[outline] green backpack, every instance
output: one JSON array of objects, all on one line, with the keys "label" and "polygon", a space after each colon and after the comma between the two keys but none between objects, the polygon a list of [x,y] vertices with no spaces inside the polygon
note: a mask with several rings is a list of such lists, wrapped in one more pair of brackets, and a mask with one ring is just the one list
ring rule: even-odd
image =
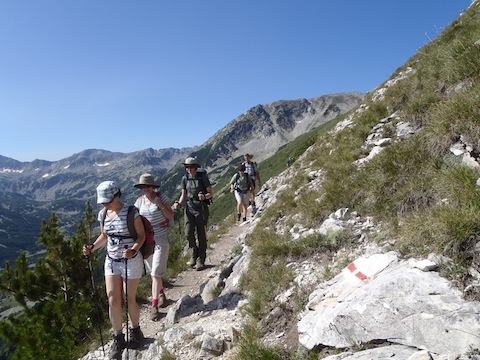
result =
[{"label": "green backpack", "polygon": [[[188,186],[187,188],[188,181],[194,181],[198,180],[199,181],[199,185],[203,193],[206,193],[207,191],[204,181],[204,177],[207,176],[207,172],[204,168],[199,168],[196,173],[195,178],[191,179],[188,178],[188,173],[183,176],[184,187],[188,192]],[[212,198],[201,201],[207,205],[209,205],[213,202],[213,198]]]}]

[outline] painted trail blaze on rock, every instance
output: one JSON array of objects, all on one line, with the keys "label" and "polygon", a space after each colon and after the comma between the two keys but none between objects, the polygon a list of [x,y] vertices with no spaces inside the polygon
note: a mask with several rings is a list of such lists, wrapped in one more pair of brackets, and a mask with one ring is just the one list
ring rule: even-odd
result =
[{"label": "painted trail blaze on rock", "polygon": [[[310,294],[308,303],[298,323],[299,342],[309,350],[319,345],[335,348],[350,348],[356,344],[384,340],[384,342],[403,346],[400,350],[395,350],[395,357],[406,359],[398,351],[408,348],[421,349],[437,355],[458,354],[465,354],[473,348],[478,348],[480,328],[480,302],[463,300],[461,292],[435,271],[436,265],[424,259],[403,259],[394,252],[359,257],[342,270],[337,276],[326,282],[322,283]],[[362,358],[376,358],[367,356]]]},{"label": "painted trail blaze on rock", "polygon": [[367,280],[368,278],[367,276],[360,271],[358,269],[355,264],[356,263],[351,263],[347,268],[355,277],[361,280]]}]

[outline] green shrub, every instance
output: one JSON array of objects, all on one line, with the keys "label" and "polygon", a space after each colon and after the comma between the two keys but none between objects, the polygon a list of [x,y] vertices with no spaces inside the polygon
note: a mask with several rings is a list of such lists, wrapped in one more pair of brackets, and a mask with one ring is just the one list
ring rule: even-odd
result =
[{"label": "green shrub", "polygon": [[254,322],[250,322],[243,327],[242,335],[240,341],[238,345],[238,349],[235,355],[235,358],[241,360],[256,360],[260,359],[265,360],[279,360],[283,359],[281,350],[269,347],[261,343],[259,330],[257,326]]}]

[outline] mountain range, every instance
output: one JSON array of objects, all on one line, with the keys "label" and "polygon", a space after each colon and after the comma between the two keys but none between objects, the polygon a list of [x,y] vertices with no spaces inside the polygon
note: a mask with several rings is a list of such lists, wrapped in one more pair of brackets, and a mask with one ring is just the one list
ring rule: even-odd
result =
[{"label": "mountain range", "polygon": [[[229,174],[245,152],[253,153],[265,177],[256,198],[258,211],[245,221],[231,221],[225,212],[218,232],[226,236],[231,255],[208,259],[211,267],[203,272],[187,271],[188,275],[173,279],[167,293],[172,302],[160,323],[143,316],[148,343],[138,351],[124,353],[132,359],[150,360],[161,358],[191,359],[195,358],[256,360],[261,359],[453,359],[464,360],[479,359],[480,307],[480,234],[479,230],[480,196],[479,120],[480,78],[480,0],[475,0],[467,10],[433,41],[423,48],[344,115],[337,117],[326,109],[315,110],[317,115],[331,115],[335,118],[283,144],[279,139],[294,132],[289,124],[311,128],[303,121],[310,118],[311,111],[294,111],[282,102],[254,107],[238,117],[201,146],[184,152],[197,157],[214,181],[215,200],[210,209],[224,204],[227,212],[233,209],[234,198],[221,198]],[[61,337],[53,350],[60,344],[73,347],[65,330],[73,321],[62,313],[43,322],[45,310],[53,306],[46,302],[38,317],[32,312],[23,320],[11,321],[6,329],[12,344],[20,337],[37,356],[38,348],[27,329],[42,329],[44,334]],[[100,171],[105,175],[120,176],[115,162],[104,159],[77,176],[92,189],[77,201],[94,200],[94,184],[84,179]],[[178,154],[179,160],[163,168],[162,189],[177,196],[182,156]],[[123,165],[121,177],[126,197],[135,196],[130,187],[138,178],[138,164]],[[7,192],[8,196],[27,199],[25,205],[31,211],[38,211],[36,204],[48,204],[27,193]],[[72,219],[82,211],[63,195],[49,202],[68,204]],[[96,347],[82,359],[102,359],[102,348]],[[4,170],[4,176],[23,174],[22,169],[13,167]],[[46,181],[55,174],[44,170],[34,180]],[[223,245],[213,240],[208,252],[215,255]],[[52,303],[59,304],[59,290],[52,294]],[[17,346],[16,353],[21,359],[26,347]],[[20,187],[23,181],[19,175],[14,186]],[[19,297],[28,299],[22,286]],[[148,300],[143,307],[148,312],[151,306]],[[198,290],[184,287],[194,283]],[[16,214],[25,221],[26,213]],[[83,299],[93,298],[84,292]]]},{"label": "mountain range", "polygon": [[15,259],[21,249],[33,252],[40,250],[36,244],[42,219],[48,219],[51,213],[55,212],[65,233],[71,234],[75,231],[78,222],[82,217],[88,201],[96,209],[95,188],[98,183],[107,179],[115,179],[123,190],[125,202],[132,202],[137,194],[132,187],[141,173],[151,172],[162,185],[162,190],[169,196],[173,196],[177,189],[182,172],[181,163],[187,156],[195,156],[208,171],[214,183],[231,174],[232,169],[240,162],[244,153],[254,153],[256,162],[266,159],[295,138],[352,109],[362,100],[365,94],[357,92],[326,95],[308,99],[282,100],[267,104],[253,107],[230,122],[211,137],[203,145],[196,147],[158,149],[145,149],[130,153],[113,152],[97,149],[89,149],[57,161],[35,160],[31,162],[22,162],[0,155],[0,196],[2,200],[0,208],[0,245],[3,249],[0,255],[0,261]]}]

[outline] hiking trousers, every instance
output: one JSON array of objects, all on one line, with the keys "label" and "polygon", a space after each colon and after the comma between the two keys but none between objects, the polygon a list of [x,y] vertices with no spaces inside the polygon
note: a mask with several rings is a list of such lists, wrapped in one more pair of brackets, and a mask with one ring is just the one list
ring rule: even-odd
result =
[{"label": "hiking trousers", "polygon": [[207,243],[205,215],[205,211],[208,211],[207,205],[202,204],[194,207],[187,206],[185,212],[186,212],[185,223],[185,232],[189,245],[193,252],[193,256],[200,259],[204,263],[206,258]]}]

